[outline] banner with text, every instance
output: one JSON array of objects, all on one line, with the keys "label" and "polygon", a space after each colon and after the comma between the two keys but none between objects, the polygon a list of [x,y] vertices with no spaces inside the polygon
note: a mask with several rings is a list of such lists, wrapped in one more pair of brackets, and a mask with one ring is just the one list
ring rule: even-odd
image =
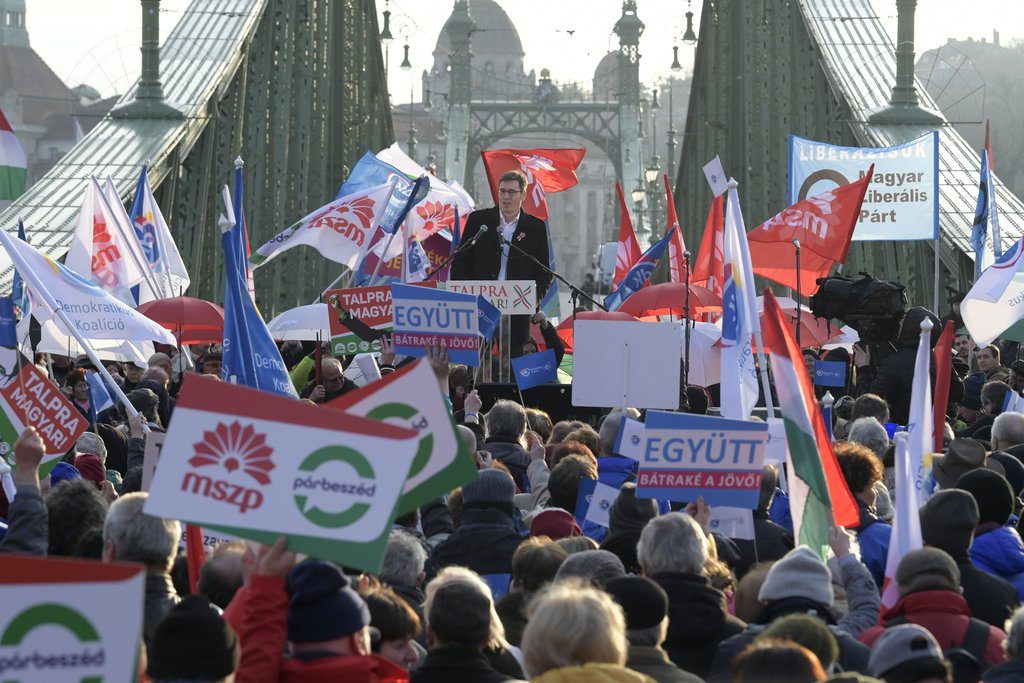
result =
[{"label": "banner with text", "polygon": [[391,290],[390,285],[331,290],[326,292],[331,340],[331,347],[335,355],[351,355],[370,352],[380,352],[380,340],[369,341],[362,338],[346,326],[342,320],[351,316],[357,318],[359,322],[376,332],[384,333],[390,331],[392,321]]},{"label": "banner with text", "polygon": [[430,289],[412,285],[392,284],[393,328],[393,342],[397,353],[418,357],[423,356],[427,346],[442,346],[447,349],[451,362],[479,367],[479,337],[477,295]]},{"label": "banner with text", "polygon": [[7,554],[0,565],[0,681],[135,681],[139,651],[139,637],[142,630],[145,568],[142,564],[111,563]]},{"label": "banner with text", "polygon": [[148,514],[176,519],[270,545],[282,534],[289,538],[289,549],[374,573],[379,571],[396,506],[419,444],[413,430],[334,411],[324,411],[297,401],[191,374],[184,383],[151,487],[145,510]]},{"label": "banner with text", "polygon": [[757,508],[762,469],[768,438],[767,423],[658,411],[648,411],[645,423],[645,446],[640,462],[637,484],[637,497],[693,502],[701,495],[709,505]]},{"label": "banner with text", "polygon": [[882,148],[865,148],[843,147],[806,139],[793,135],[789,136],[790,205],[858,180],[866,174],[871,164],[875,165],[873,177],[865,195],[857,225],[853,234],[853,241],[904,240],[937,239],[939,214],[938,131],[933,131],[901,145]]},{"label": "banner with text", "polygon": [[531,280],[516,280],[500,281],[478,280],[467,280],[459,281],[451,280],[446,283],[446,289],[450,291],[483,296],[504,315],[533,315],[536,311],[536,283]]}]

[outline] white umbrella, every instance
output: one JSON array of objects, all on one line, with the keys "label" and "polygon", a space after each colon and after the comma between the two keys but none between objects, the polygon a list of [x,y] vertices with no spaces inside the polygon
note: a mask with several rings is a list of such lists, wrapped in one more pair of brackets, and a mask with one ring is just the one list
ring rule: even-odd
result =
[{"label": "white umbrella", "polygon": [[323,340],[330,339],[328,308],[327,303],[318,303],[299,307],[285,311],[273,318],[267,325],[273,339],[280,341],[296,340],[301,341],[315,341],[318,337]]},{"label": "white umbrella", "polygon": [[[690,331],[690,365],[688,371],[688,383],[694,385],[704,387],[721,382],[721,348],[717,343],[721,337],[721,328],[719,323],[696,322],[692,324]],[[685,359],[685,329],[681,324],[680,329],[683,335],[683,353]]]}]

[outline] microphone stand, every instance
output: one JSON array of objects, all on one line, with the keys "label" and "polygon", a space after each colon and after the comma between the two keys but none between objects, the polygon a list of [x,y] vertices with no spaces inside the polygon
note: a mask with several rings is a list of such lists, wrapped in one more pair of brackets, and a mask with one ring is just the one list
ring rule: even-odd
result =
[{"label": "microphone stand", "polygon": [[795,248],[796,268],[796,328],[795,337],[798,348],[802,349],[801,342],[801,316],[800,293],[800,243],[798,239],[793,239],[792,242]]},{"label": "microphone stand", "polygon": [[608,309],[600,302],[599,302],[559,274],[551,269],[547,264],[542,263],[535,257],[531,254],[527,252],[511,241],[505,240],[502,234],[498,231],[497,236],[500,244],[509,246],[516,251],[526,257],[556,279],[566,285],[570,290],[570,294],[571,298],[574,303],[574,317],[575,315],[575,302],[581,296],[602,310],[607,312]]},{"label": "microphone stand", "polygon": [[[452,252],[435,268],[428,273],[425,278],[425,281],[430,279],[447,266],[454,258],[458,254],[469,247],[474,246],[479,238],[484,232],[478,231],[471,240],[462,243]],[[485,227],[484,225],[481,230]]]},{"label": "microphone stand", "polygon": [[685,283],[686,289],[685,306],[684,327],[685,333],[684,337],[685,347],[685,361],[683,373],[684,391],[688,384],[688,379],[690,360],[690,334],[691,332],[690,323],[690,253],[687,249],[683,254],[685,262]]}]

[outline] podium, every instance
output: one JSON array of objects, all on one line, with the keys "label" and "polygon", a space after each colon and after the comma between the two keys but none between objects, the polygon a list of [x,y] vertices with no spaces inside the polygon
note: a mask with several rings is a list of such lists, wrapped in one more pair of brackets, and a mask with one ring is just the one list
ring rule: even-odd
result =
[{"label": "podium", "polygon": [[513,349],[511,334],[511,316],[532,316],[536,311],[536,283],[532,280],[510,280],[500,281],[478,280],[449,280],[445,285],[448,291],[478,295],[488,300],[501,314],[497,332],[494,341],[482,345],[480,366],[477,372],[476,383],[505,383],[514,382],[510,360]]}]

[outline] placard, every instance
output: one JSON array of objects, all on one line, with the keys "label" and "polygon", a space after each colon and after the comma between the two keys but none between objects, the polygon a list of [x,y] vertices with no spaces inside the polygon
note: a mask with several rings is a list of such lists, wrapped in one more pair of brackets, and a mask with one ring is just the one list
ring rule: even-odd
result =
[{"label": "placard", "polygon": [[475,367],[479,366],[479,333],[477,295],[430,289],[405,284],[392,284],[393,328],[393,340],[396,353],[417,357],[423,356],[427,346],[446,347],[451,363],[459,363]]},{"label": "placard", "polygon": [[874,163],[874,176],[866,192],[858,222],[853,234],[853,241],[904,240],[938,239],[939,213],[938,131],[933,131],[901,145],[882,148],[865,148],[843,147],[806,139],[793,135],[789,137],[790,204],[859,180]]},{"label": "placard", "polygon": [[821,361],[819,360],[814,362],[814,374],[813,383],[815,386],[828,387],[846,387],[847,364],[841,361]]},{"label": "placard", "polygon": [[531,280],[511,280],[501,281],[479,280],[449,280],[446,284],[447,291],[483,296],[504,315],[533,315],[536,311],[536,283]]},{"label": "placard", "polygon": [[149,491],[158,463],[162,447],[166,437],[166,433],[153,432],[151,431],[145,435],[145,443],[141,485],[141,490],[145,492]]},{"label": "placard", "polygon": [[614,450],[615,454],[639,461],[643,456],[645,444],[645,426],[643,422],[631,418],[626,415],[621,415]]},{"label": "placard", "polygon": [[331,290],[327,291],[325,299],[328,303],[328,312],[332,351],[336,355],[353,355],[373,351],[380,352],[380,342],[364,340],[341,321],[336,305],[347,311],[364,325],[376,331],[385,332],[390,330],[392,321],[391,285]]},{"label": "placard", "polygon": [[144,511],[149,514],[188,522],[271,546],[281,534],[288,537],[290,550],[376,573],[380,568],[396,505],[419,445],[416,431],[336,411],[325,410],[264,392],[191,374],[185,380],[165,442],[168,453],[161,457]]},{"label": "placard", "polygon": [[721,505],[712,506],[708,527],[709,531],[720,533],[728,538],[755,541],[755,530],[753,516],[753,510],[749,508],[739,508]]},{"label": "placard", "polygon": [[114,563],[7,554],[0,563],[0,660],[0,679],[7,681],[135,681],[142,629],[145,568],[142,564]]},{"label": "placard", "polygon": [[700,496],[709,504],[753,509],[757,507],[762,469],[768,437],[767,423],[691,414],[651,411],[646,414],[645,447],[638,474],[637,497],[693,502]]},{"label": "placard", "polygon": [[598,481],[595,486],[590,498],[586,513],[584,518],[585,520],[606,528],[610,527],[609,517],[610,509],[620,493],[620,489]]},{"label": "placard", "polygon": [[574,324],[574,342],[572,398],[572,406],[654,408],[677,409],[679,405],[680,373],[682,346],[678,323],[664,323],[594,320],[578,320]]},{"label": "placard", "polygon": [[765,465],[776,464],[782,464],[786,462],[787,454],[787,438],[785,428],[785,421],[781,418],[767,417],[768,431],[768,439],[764,463]]}]

